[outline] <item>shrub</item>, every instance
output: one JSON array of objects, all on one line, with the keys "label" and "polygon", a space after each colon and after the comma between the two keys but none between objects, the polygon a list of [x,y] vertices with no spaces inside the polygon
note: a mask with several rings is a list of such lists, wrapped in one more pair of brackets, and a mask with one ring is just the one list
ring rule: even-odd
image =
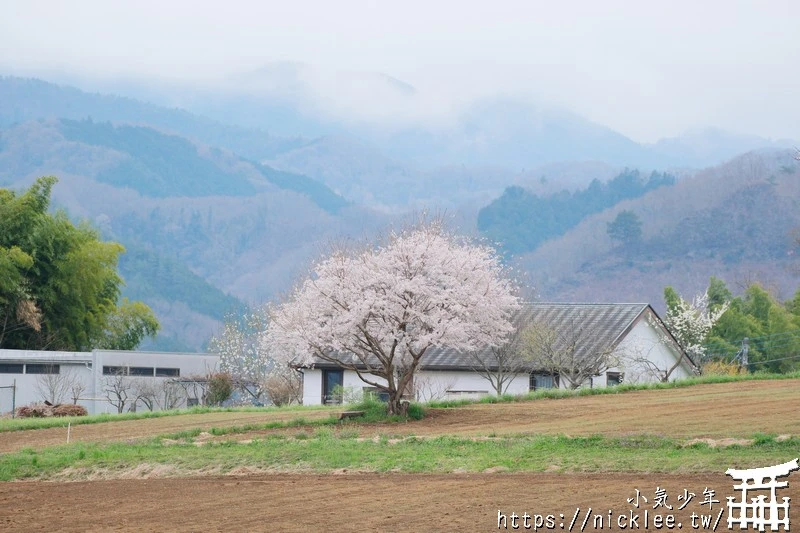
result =
[{"label": "shrub", "polygon": [[345,387],[337,384],[332,391],[332,395],[339,400],[340,403],[347,404],[356,404],[360,402],[364,399],[364,395],[362,391],[356,387],[350,386]]},{"label": "shrub", "polygon": [[299,378],[296,373],[287,373],[285,374],[276,374],[272,375],[265,380],[265,388],[269,397],[271,402],[276,406],[289,405],[293,403],[300,403],[302,398],[302,382]]},{"label": "shrub", "polygon": [[205,398],[205,403],[208,405],[220,405],[228,399],[229,399],[233,392],[233,381],[229,373],[214,373],[208,379],[208,383]]},{"label": "shrub", "polygon": [[16,417],[21,418],[40,418],[53,416],[53,408],[44,404],[30,404],[32,405],[18,407],[16,411]]},{"label": "shrub", "polygon": [[703,368],[703,375],[712,376],[722,376],[746,374],[747,370],[736,363],[732,363],[720,361],[712,361],[705,364]]},{"label": "shrub", "polygon": [[408,408],[408,418],[415,420],[421,420],[424,416],[425,412],[423,406],[417,403],[411,403]]},{"label": "shrub", "polygon": [[88,414],[87,409],[80,405],[70,404],[60,404],[62,405],[55,406],[52,411],[54,416],[58,417],[65,416],[87,416]]}]

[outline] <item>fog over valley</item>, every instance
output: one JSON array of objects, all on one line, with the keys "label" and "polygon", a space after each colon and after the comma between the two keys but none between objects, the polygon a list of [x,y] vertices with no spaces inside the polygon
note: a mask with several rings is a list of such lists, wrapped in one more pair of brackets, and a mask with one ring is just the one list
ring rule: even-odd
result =
[{"label": "fog over valley", "polygon": [[0,3],[0,187],[21,191],[45,174],[57,176],[52,205],[126,247],[119,264],[125,295],[151,306],[162,325],[159,336],[142,347],[200,351],[230,312],[280,299],[333,242],[367,240],[425,211],[442,214],[453,231],[491,243],[519,275],[525,298],[554,301],[649,302],[662,310],[665,285],[689,295],[705,290],[712,275],[723,279],[736,295],[757,281],[781,301],[791,298],[796,288],[800,190],[800,131],[799,6],[796,2],[639,4],[614,0],[553,5],[539,2],[409,2],[394,6],[364,2],[185,2],[121,4],[90,1]]}]

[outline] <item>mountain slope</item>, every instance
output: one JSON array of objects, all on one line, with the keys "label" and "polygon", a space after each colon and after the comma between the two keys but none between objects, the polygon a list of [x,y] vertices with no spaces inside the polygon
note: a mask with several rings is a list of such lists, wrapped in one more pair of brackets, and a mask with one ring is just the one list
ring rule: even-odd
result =
[{"label": "mountain slope", "polygon": [[0,128],[33,120],[59,118],[78,120],[90,119],[100,122],[109,121],[142,124],[193,139],[206,144],[231,150],[245,157],[256,160],[264,159],[307,142],[301,139],[282,138],[268,135],[269,124],[263,124],[261,129],[257,129],[226,125],[194,114],[182,109],[159,106],[125,97],[85,92],[73,87],[59,85],[36,79],[0,76]]},{"label": "mountain slope", "polygon": [[587,189],[573,192],[564,191],[548,196],[539,196],[521,187],[516,186],[507,188],[501,196],[485,207],[478,213],[478,228],[490,241],[498,244],[503,252],[510,255],[533,251],[544,241],[559,236],[576,225],[587,216],[613,206],[623,200],[641,196],[652,190],[675,183],[674,177],[654,172],[646,179],[636,170],[626,170],[606,183],[594,179]]},{"label": "mountain slope", "polygon": [[[121,270],[127,281],[128,294],[137,295],[154,308],[165,327],[161,346],[199,349],[218,326],[220,317],[239,303],[259,303],[289,288],[300,267],[317,253],[323,242],[344,235],[360,235],[379,225],[380,218],[366,210],[353,207],[323,185],[307,177],[279,171],[247,161],[225,151],[201,146],[147,128],[80,122],[81,135],[64,136],[62,129],[68,121],[29,122],[0,131],[0,186],[23,187],[37,176],[53,174],[60,178],[53,192],[54,205],[67,209],[71,216],[91,220],[107,238],[123,243],[131,254],[121,260]],[[135,169],[147,168],[156,179],[120,184],[112,179],[126,161]],[[162,139],[166,146],[178,145],[180,153],[166,162],[157,156],[174,152],[160,152]],[[225,185],[232,183],[253,188],[250,194],[234,189],[229,195]],[[197,165],[205,171],[202,182],[195,181]]]},{"label": "mountain slope", "polygon": [[[796,286],[796,232],[800,225],[800,182],[797,178],[800,171],[791,151],[747,153],[725,164],[702,171],[671,186],[657,189],[640,198],[621,202],[612,208],[587,218],[561,237],[544,243],[534,251],[518,258],[517,265],[530,273],[530,280],[542,297],[550,299],[616,301],[661,301],[663,286],[672,285],[683,293],[691,294],[705,289],[711,275],[721,277],[734,287],[760,281],[785,297],[793,293]],[[622,210],[634,211],[642,222],[642,243],[635,246],[619,246],[607,235],[607,225]]]}]

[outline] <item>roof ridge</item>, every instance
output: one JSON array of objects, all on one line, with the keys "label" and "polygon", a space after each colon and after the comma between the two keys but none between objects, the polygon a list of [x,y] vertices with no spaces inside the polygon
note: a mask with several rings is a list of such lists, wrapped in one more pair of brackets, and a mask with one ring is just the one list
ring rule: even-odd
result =
[{"label": "roof ridge", "polygon": [[651,304],[645,302],[568,302],[546,301],[523,301],[523,305],[573,305],[596,306],[621,305],[627,305],[646,306]]}]

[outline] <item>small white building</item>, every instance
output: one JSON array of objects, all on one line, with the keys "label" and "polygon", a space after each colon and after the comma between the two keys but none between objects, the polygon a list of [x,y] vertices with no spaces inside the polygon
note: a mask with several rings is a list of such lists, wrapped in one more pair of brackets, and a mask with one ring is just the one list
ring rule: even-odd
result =
[{"label": "small white building", "polygon": [[[561,342],[576,342],[576,358],[604,352],[614,364],[602,374],[591,377],[583,383],[582,387],[602,387],[628,383],[660,382],[669,371],[669,381],[687,378],[697,373],[696,366],[677,343],[650,304],[533,303],[525,305],[514,317],[515,327],[521,329],[537,323],[555,331]],[[479,366],[472,355],[446,348],[436,347],[427,351],[414,378],[412,396],[418,401],[448,398],[475,398],[495,393],[488,380],[475,369]],[[335,390],[355,397],[366,392],[376,392],[374,387],[367,386],[354,370],[343,369],[328,361],[317,359],[312,365],[300,369],[303,373],[303,404],[310,405],[341,402],[341,394],[333,394]],[[510,394],[523,394],[533,390],[567,386],[560,376],[529,365],[513,375],[506,391]],[[484,361],[491,361],[488,348],[478,354]],[[386,383],[380,378],[370,376],[377,383]]]},{"label": "small white building", "polygon": [[201,404],[205,377],[218,369],[219,356],[212,354],[148,352],[97,350],[90,352],[34,351],[2,349],[0,353],[0,414],[11,412],[13,403],[16,407],[47,401],[54,403],[72,403],[77,397],[77,403],[85,407],[90,414],[117,413],[120,401],[124,401],[123,410],[177,408]]}]

